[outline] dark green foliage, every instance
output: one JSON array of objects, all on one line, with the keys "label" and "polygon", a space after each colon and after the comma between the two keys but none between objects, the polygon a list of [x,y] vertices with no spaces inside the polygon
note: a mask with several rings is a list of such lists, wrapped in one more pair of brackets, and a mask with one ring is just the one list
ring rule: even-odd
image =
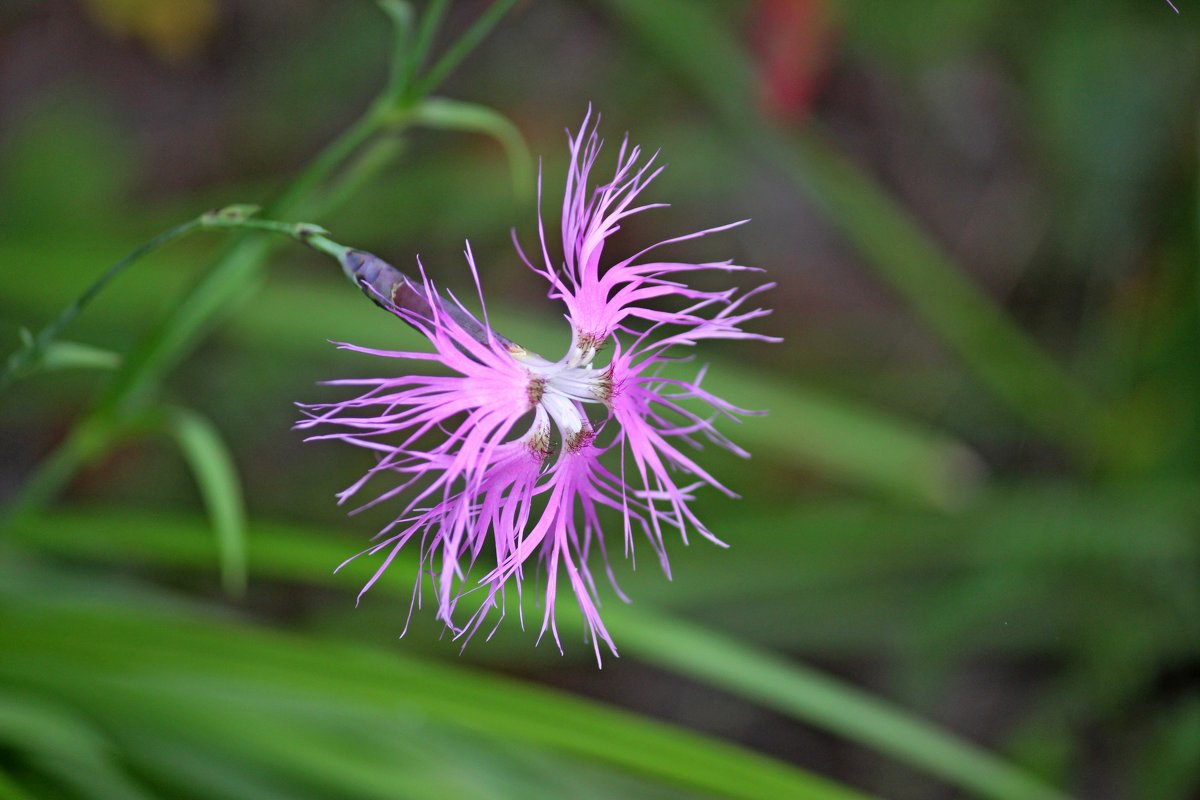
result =
[{"label": "dark green foliage", "polygon": [[[651,194],[674,205],[630,222],[630,243],[754,215],[754,223],[706,242],[703,254],[765,267],[778,284],[764,328],[785,343],[713,348],[707,388],[767,414],[726,432],[755,455],[749,462],[711,452],[708,463],[743,499],[704,497],[699,512],[732,548],[671,544],[672,582],[640,551],[636,571],[613,559],[630,607],[608,592],[604,611],[621,655],[597,672],[564,603],[564,658],[515,622],[461,650],[419,609],[401,641],[416,564],[405,560],[354,608],[372,562],[331,571],[391,517],[381,508],[347,520],[331,496],[365,469],[361,454],[296,442],[291,402],[327,396],[316,380],[374,373],[379,363],[331,349],[328,340],[391,348],[420,345],[415,334],[364,300],[328,259],[267,235],[189,234],[123,270],[0,399],[0,798],[861,797],[1193,797],[1200,789],[1200,358],[1196,129],[1199,6],[1112,0],[1070,4],[884,0],[826,2],[833,33],[813,106],[792,116],[763,111],[767,6],[679,0],[460,4],[431,0],[275,19],[231,1],[250,46],[218,23],[202,58],[168,66],[82,21],[112,52],[16,92],[1,80],[0,204],[0,357],[21,347],[20,330],[41,331],[109,265],[170,226],[232,201],[262,202],[267,218],[316,223],[406,269],[418,252],[435,279],[472,299],[460,242],[471,237],[497,330],[547,353],[564,345],[564,328],[506,241],[512,226],[528,249],[536,239],[529,151],[544,156],[543,213],[554,230],[565,150],[561,133],[594,101],[613,139],[623,129],[672,164]],[[161,81],[151,102],[187,107],[193,70],[228,104],[162,129],[130,110],[132,57]],[[24,43],[35,10],[0,14],[0,33]],[[201,130],[186,152],[170,149],[191,124]]]}]

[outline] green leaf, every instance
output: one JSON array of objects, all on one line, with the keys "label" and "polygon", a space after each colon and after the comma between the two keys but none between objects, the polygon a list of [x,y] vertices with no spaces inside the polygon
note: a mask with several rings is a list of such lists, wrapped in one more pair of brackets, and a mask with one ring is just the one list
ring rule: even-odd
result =
[{"label": "green leaf", "polygon": [[[6,748],[22,753],[30,766],[61,784],[71,787],[82,796],[105,800],[147,800],[151,796],[132,782],[116,765],[114,744],[84,719],[75,714],[71,709],[28,693],[11,693],[0,690],[0,740]],[[4,797],[4,785],[0,781],[0,797]]]},{"label": "green leaf", "polygon": [[[360,746],[338,745],[326,726],[299,724],[294,714],[308,708],[320,721],[323,707],[338,715],[352,732],[358,724],[392,726],[392,735],[377,746],[419,738],[423,724],[599,762],[671,785],[732,798],[790,797],[817,800],[849,800],[863,796],[786,764],[728,744],[547,689],[443,663],[428,663],[336,642],[277,633],[162,606],[138,607],[93,597],[73,601],[61,593],[52,598],[23,593],[0,607],[0,649],[11,655],[0,662],[0,679],[62,696],[99,716],[138,721],[149,730],[173,730],[256,750],[249,755],[295,775],[315,776],[325,786],[346,785],[357,796],[383,797],[396,790],[384,759],[367,760]],[[398,725],[416,728],[406,735],[394,727]]]},{"label": "green leaf", "polygon": [[533,184],[532,158],[525,141],[519,130],[506,116],[495,110],[479,104],[437,97],[423,99],[410,113],[411,118],[416,124],[432,128],[485,134],[493,138],[503,147],[511,169],[515,193],[523,199],[531,195]]},{"label": "green leaf", "polygon": [[235,597],[244,593],[247,579],[246,534],[245,510],[240,481],[232,456],[215,427],[206,419],[194,411],[181,408],[172,408],[165,419],[165,429],[178,445],[193,474],[209,515],[216,538],[222,583],[226,591]]},{"label": "green leaf", "polygon": [[57,341],[48,345],[42,355],[42,366],[49,370],[74,368],[108,370],[116,368],[121,362],[120,354],[77,342]]},{"label": "green leaf", "polygon": [[664,668],[758,702],[770,708],[866,745],[978,796],[1007,800],[1065,800],[1066,796],[1043,785],[1002,760],[876,698],[804,666],[694,626],[640,609],[616,607],[605,610],[612,629],[626,651]]},{"label": "green leaf", "polygon": [[[137,770],[160,785],[185,787],[190,796],[201,798],[245,798],[249,800],[294,800],[305,797],[312,797],[310,793],[246,762],[244,758],[228,757],[214,748],[165,736],[159,731],[148,732],[144,721],[131,721],[126,724],[117,723],[113,725],[115,739],[122,745],[125,756]],[[253,729],[253,720],[239,720],[244,722]]]},{"label": "green leaf", "polygon": [[[915,717],[832,678],[756,648],[648,611],[643,604],[633,609],[614,604],[604,611],[622,652],[694,678],[875,749],[955,785],[992,798],[1059,798],[1058,794],[996,758]],[[111,560],[137,559],[175,565],[198,564],[197,542],[203,539],[186,521],[126,512],[108,515],[92,511],[76,525],[66,515],[57,521],[29,521],[22,528],[23,538],[79,555],[88,554]],[[283,526],[257,526],[251,540],[256,564],[261,574],[291,580],[312,580],[331,585],[360,586],[362,577],[343,571],[334,575],[328,565],[341,562],[345,550],[327,538]],[[416,559],[403,553],[390,568],[411,575],[417,568]],[[564,625],[573,624],[579,612],[568,599],[558,609]],[[379,584],[382,592],[392,584]]]}]

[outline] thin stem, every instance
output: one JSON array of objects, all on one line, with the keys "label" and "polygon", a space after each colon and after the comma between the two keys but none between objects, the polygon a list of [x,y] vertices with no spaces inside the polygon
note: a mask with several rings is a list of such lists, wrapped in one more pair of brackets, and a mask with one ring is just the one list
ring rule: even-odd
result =
[{"label": "thin stem", "polygon": [[[0,515],[0,529],[52,499],[82,467],[104,449],[96,441],[106,443],[120,428],[120,421],[134,415],[162,373],[184,358],[224,310],[241,297],[271,250],[271,242],[263,235],[264,231],[251,230],[232,242],[192,289],[178,299],[174,307],[124,361],[103,395],[49,457],[45,458]],[[271,216],[292,216],[340,164],[389,120],[375,105],[362,118],[328,145],[279,195],[265,206]]]},{"label": "thin stem", "polygon": [[[141,418],[117,407],[99,406],[72,431],[65,442],[44,461],[0,517],[0,526],[30,510],[41,506],[53,497],[78,469],[101,453],[116,433],[134,429],[134,420]],[[53,340],[53,334],[77,314],[116,272],[149,251],[189,232],[197,230],[225,229],[270,232],[284,235],[343,262],[350,249],[329,239],[323,228],[307,223],[287,223],[274,220],[250,218],[252,206],[233,206],[209,212],[167,231],[136,250],[108,271],[38,337],[43,348]]]},{"label": "thin stem", "polygon": [[36,367],[48,347],[59,335],[109,283],[128,267],[144,256],[160,247],[197,229],[201,223],[201,218],[197,217],[161,233],[138,247],[111,266],[54,320],[42,329],[29,344],[11,355],[0,378],[0,390],[4,389],[22,375]]},{"label": "thin stem", "polygon": [[431,0],[419,24],[412,49],[403,62],[406,78],[405,82],[409,85],[423,66],[431,48],[434,39],[443,19],[449,4],[449,0]]},{"label": "thin stem", "polygon": [[[175,307],[133,353],[99,402],[98,409],[112,411],[126,407],[145,395],[163,371],[186,354],[223,308],[229,308],[255,277],[272,246],[268,239],[251,232],[232,243],[215,265],[203,276],[193,290],[182,296]],[[362,118],[324,149],[294,181],[264,207],[264,214],[273,217],[302,216],[306,200],[339,164],[377,131],[386,118],[372,107]]]},{"label": "thin stem", "polygon": [[391,18],[393,34],[392,57],[387,86],[381,97],[389,103],[396,103],[404,95],[412,76],[409,67],[410,56],[401,57],[401,53],[410,53],[413,13],[411,4],[403,0],[377,0],[379,7]]},{"label": "thin stem", "polygon": [[423,97],[433,92],[486,37],[515,4],[517,0],[496,0],[448,50],[441,57],[422,78],[416,86],[412,96]]},{"label": "thin stem", "polygon": [[[187,354],[214,323],[219,314],[241,298],[256,277],[273,244],[260,231],[248,231],[229,245],[222,255],[119,367],[108,389],[51,456],[44,461],[0,517],[0,529],[25,512],[40,506],[60,490],[92,453],[89,437],[98,435],[106,443],[123,418],[133,416],[151,394],[160,376]],[[447,77],[512,6],[516,0],[497,0],[434,66],[417,92],[410,92],[405,71],[395,69],[407,40],[409,16],[403,3],[382,4],[392,18],[396,33],[392,80],[364,115],[320,152],[298,176],[264,207],[265,215],[280,218],[308,217],[314,194],[350,156],[383,129],[401,130],[409,123],[402,111],[401,97],[420,98]],[[365,180],[363,168],[382,169],[382,158],[363,165],[350,176],[357,181]],[[348,196],[333,186],[321,210],[332,209],[329,197],[342,201]]]}]

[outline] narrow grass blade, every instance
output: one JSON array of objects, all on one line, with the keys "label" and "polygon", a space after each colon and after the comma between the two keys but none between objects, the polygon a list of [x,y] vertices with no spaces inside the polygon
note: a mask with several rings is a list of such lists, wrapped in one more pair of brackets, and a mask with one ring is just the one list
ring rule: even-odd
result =
[{"label": "narrow grass blade", "polygon": [[[7,751],[20,753],[33,768],[65,787],[71,787],[79,796],[101,800],[149,800],[151,795],[132,781],[117,764],[115,747],[95,726],[68,707],[34,696],[0,691],[0,742]],[[0,780],[0,797],[5,797],[4,784]]]},{"label": "narrow grass blade", "polygon": [[880,700],[821,673],[709,631],[641,609],[614,607],[605,611],[626,652],[667,669],[739,695],[872,748],[978,796],[1006,800],[1065,800],[1067,796],[1043,785],[1002,760]]},{"label": "narrow grass blade", "polygon": [[[805,722],[839,734],[960,787],[988,797],[1061,800],[1061,796],[998,759],[917,718],[841,682],[750,646],[654,613],[643,606],[629,609],[612,603],[604,611],[614,630],[619,630],[622,651],[741,696]],[[94,552],[98,557],[121,560],[131,558],[181,565],[203,566],[194,544],[203,538],[184,520],[120,512],[106,522],[106,515],[89,514],[87,536],[69,535],[76,526],[63,516],[56,526],[52,521],[25,523],[25,535],[75,554]],[[263,526],[250,538],[257,568],[265,575],[356,587],[359,578],[328,571],[343,550],[328,540],[290,528]],[[415,570],[417,565],[400,557],[392,569]],[[568,601],[560,610],[564,622],[577,611]],[[87,542],[101,542],[88,549]]]},{"label": "narrow grass blade", "polygon": [[121,364],[120,354],[82,343],[66,341],[56,341],[49,344],[45,349],[42,356],[42,367],[48,370],[69,369],[113,370]]},{"label": "narrow grass blade", "polygon": [[[181,719],[200,719],[205,708],[238,707],[227,691],[280,699],[282,709],[318,699],[363,720],[423,720],[504,742],[514,742],[603,763],[672,785],[730,798],[784,797],[817,800],[861,800],[863,795],[778,761],[679,729],[543,688],[442,663],[426,663],[355,646],[287,635],[171,609],[151,610],[91,598],[84,602],[23,596],[0,606],[0,648],[13,655],[0,663],[0,678],[62,695],[100,714],[133,706],[142,715],[172,716],[171,708],[187,709]],[[320,736],[316,730],[292,728],[291,734],[246,737],[219,724],[219,730],[268,747],[273,741],[284,747],[292,736]],[[269,732],[284,721],[260,708],[264,729]],[[353,774],[326,773],[326,781],[353,780]]]},{"label": "narrow grass blade", "polygon": [[216,539],[222,583],[226,591],[233,596],[244,594],[247,578],[246,518],[241,483],[231,454],[215,427],[204,417],[193,411],[176,407],[169,412],[165,421],[166,432],[174,439],[189,465],[208,512]]}]

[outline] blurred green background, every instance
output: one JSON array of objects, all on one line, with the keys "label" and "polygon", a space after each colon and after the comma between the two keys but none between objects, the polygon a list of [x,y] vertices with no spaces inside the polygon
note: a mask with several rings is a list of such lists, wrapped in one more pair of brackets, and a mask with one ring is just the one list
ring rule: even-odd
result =
[{"label": "blurred green background", "polygon": [[359,296],[330,261],[291,242],[213,232],[184,237],[129,267],[66,331],[43,365],[0,395],[0,798],[990,797],[1185,798],[1200,794],[1200,292],[1197,276],[1197,5],[1146,0],[761,0],[558,0],[387,4],[276,0],[7,0],[0,9],[0,341],[15,352],[21,328],[41,330],[113,262],[160,232],[217,205],[263,202],[270,217],[321,223],[341,242],[374,251],[406,270],[418,253],[437,282],[470,296],[461,244],[470,237],[498,329],[549,354],[565,345],[559,313],[513,254],[508,231],[536,240],[532,157],[542,157],[551,230],[566,163],[565,134],[593,103],[611,147],[624,131],[671,165],[647,196],[673,205],[632,219],[612,247],[626,254],[667,236],[750,217],[752,223],[673,252],[761,266],[778,285],[761,329],[786,341],[709,348],[711,387],[739,405],[771,411],[726,432],[755,454],[749,463],[710,451],[704,463],[743,498],[702,497],[699,514],[732,548],[671,545],[672,582],[647,561],[613,564],[632,606],[607,593],[604,613],[622,656],[597,667],[564,603],[564,655],[514,623],[461,651],[421,609],[402,640],[415,561],[399,562],[357,609],[353,597],[374,567],[365,560],[331,573],[390,517],[386,508],[347,518],[332,497],[368,467],[360,451],[299,441],[293,403],[337,396],[318,380],[376,374],[372,358],[334,351],[329,339],[385,348],[418,345],[415,335]]}]

